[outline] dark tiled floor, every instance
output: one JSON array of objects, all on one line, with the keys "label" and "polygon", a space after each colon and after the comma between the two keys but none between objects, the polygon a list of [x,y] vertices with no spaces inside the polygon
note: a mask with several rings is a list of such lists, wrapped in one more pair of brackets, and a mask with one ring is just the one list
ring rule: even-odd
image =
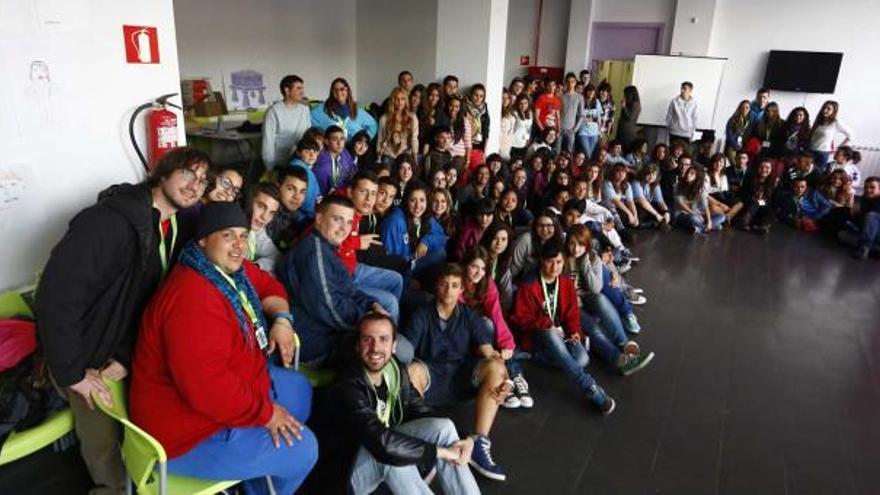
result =
[{"label": "dark tiled floor", "polygon": [[[635,250],[644,261],[627,276],[632,284],[645,288],[650,302],[637,310],[643,325],[642,346],[658,353],[655,362],[642,373],[623,380],[597,362],[589,367],[602,385],[618,400],[618,410],[608,418],[599,417],[559,372],[529,365],[527,369],[537,407],[530,411],[501,411],[493,435],[493,456],[511,472],[506,483],[480,481],[485,494],[876,494],[880,457],[880,262],[856,263],[837,246],[778,227],[767,238],[729,231],[696,240],[680,233],[640,233]],[[46,452],[19,465],[0,468],[0,493],[78,493],[83,485],[82,467],[73,455]],[[462,408],[455,416],[464,431],[470,426],[470,408]],[[32,482],[37,490],[23,489]]]}]

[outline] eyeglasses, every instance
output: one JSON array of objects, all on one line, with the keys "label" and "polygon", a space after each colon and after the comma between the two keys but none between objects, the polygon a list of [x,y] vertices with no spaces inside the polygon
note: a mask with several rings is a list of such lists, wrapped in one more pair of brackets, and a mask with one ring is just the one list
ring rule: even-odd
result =
[{"label": "eyeglasses", "polygon": [[195,170],[187,168],[181,169],[181,171],[183,178],[186,182],[191,183],[194,181],[197,181],[197,186],[201,189],[205,189],[208,185],[208,179],[204,176],[198,176]]},{"label": "eyeglasses", "polygon": [[554,228],[554,224],[552,223],[538,223],[537,226],[539,228],[547,229]]},{"label": "eyeglasses", "polygon": [[241,193],[241,189],[234,186],[233,182],[227,177],[223,176],[219,176],[217,179],[217,183],[226,191],[232,193],[235,199],[238,199]]}]

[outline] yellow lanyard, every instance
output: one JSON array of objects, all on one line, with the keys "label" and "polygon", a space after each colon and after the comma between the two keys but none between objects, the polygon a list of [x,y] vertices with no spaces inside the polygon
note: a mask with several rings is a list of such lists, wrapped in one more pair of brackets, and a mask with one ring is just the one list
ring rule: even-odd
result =
[{"label": "yellow lanyard", "polygon": [[169,258],[173,253],[176,242],[177,234],[177,226],[176,215],[172,215],[170,218],[171,242],[170,248],[166,252],[165,239],[165,233],[160,220],[159,225],[160,238],[159,249],[159,254],[162,267],[162,277],[164,278],[168,271],[170,263]]},{"label": "yellow lanyard", "polygon": [[559,283],[559,278],[556,279],[556,287],[552,295],[552,302],[550,297],[546,282],[544,280],[542,276],[541,278],[542,290],[544,298],[544,307],[555,326],[556,323],[556,316],[558,305]]},{"label": "yellow lanyard", "polygon": [[415,225],[415,234],[416,240],[415,238],[416,243],[418,241],[420,237],[421,227],[421,221],[418,219],[414,219]]},{"label": "yellow lanyard", "polygon": [[248,237],[247,244],[248,242],[248,247],[246,255],[246,259],[250,261],[254,261],[256,254],[256,235],[254,231],[250,231]]},{"label": "yellow lanyard", "polygon": [[232,287],[237,293],[242,306],[244,310],[247,314],[251,321],[255,332],[260,331],[260,322],[256,312],[244,291],[238,289],[233,279],[219,267],[215,265],[215,267],[221,275]]}]

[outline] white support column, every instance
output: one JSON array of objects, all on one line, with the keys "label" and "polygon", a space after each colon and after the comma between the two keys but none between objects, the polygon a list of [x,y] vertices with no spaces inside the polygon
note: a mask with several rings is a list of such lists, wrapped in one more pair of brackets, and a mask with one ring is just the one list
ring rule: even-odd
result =
[{"label": "white support column", "polygon": [[581,70],[589,67],[591,29],[596,1],[592,0],[571,0],[565,63],[565,71],[577,73]]},{"label": "white support column", "polygon": [[670,54],[676,55],[707,56],[710,51],[711,38],[718,4],[717,0],[677,0],[676,4],[674,24],[670,49]]},{"label": "white support column", "polygon": [[438,0],[436,76],[439,81],[448,74],[456,74],[463,90],[474,83],[483,83],[486,87],[486,99],[490,120],[490,132],[485,150],[487,154],[498,151],[500,136],[501,100],[504,83],[504,68],[507,30],[508,0]]}]

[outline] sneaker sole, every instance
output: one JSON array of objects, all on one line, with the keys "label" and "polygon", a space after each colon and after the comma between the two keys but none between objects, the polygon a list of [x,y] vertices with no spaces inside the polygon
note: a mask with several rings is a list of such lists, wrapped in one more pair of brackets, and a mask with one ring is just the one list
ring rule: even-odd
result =
[{"label": "sneaker sole", "polygon": [[506,475],[491,472],[484,469],[472,460],[468,462],[470,466],[481,475],[487,478],[498,481],[506,481]]},{"label": "sneaker sole", "polygon": [[623,372],[623,376],[629,376],[639,371],[647,366],[653,359],[655,355],[653,352],[650,352],[641,363],[637,366]]},{"label": "sneaker sole", "polygon": [[616,402],[613,398],[609,397],[607,399],[611,401],[611,405],[610,408],[606,411],[602,411],[601,415],[606,416],[607,416],[613,413],[613,412],[616,408]]}]

